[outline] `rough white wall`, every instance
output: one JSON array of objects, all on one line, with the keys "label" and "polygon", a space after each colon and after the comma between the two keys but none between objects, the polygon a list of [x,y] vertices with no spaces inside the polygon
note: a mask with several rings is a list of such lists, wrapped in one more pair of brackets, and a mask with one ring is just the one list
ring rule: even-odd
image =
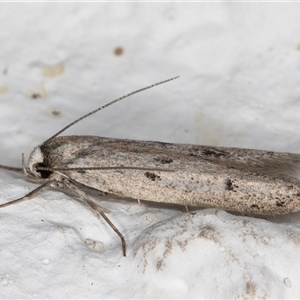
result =
[{"label": "rough white wall", "polygon": [[[0,139],[0,163],[21,167],[21,153],[29,154],[31,149],[77,117],[117,97],[155,82],[179,75],[180,79],[136,95],[101,112],[70,129],[66,134],[90,134],[112,137],[265,149],[279,151],[299,152],[300,64],[300,3],[25,3],[0,3]],[[2,209],[0,215],[0,298],[102,298],[106,297],[171,298],[264,298],[300,298],[299,214],[290,215],[270,221],[236,216],[212,209],[200,210],[192,216],[178,210],[117,199],[110,197],[97,200],[111,211],[110,217],[126,237],[128,245],[128,258],[122,258],[119,239],[102,220],[98,220],[89,209],[61,193],[48,190],[35,199]],[[19,175],[0,170],[0,203],[21,197],[36,186]],[[97,251],[93,251],[84,244],[89,238]],[[124,49],[120,56],[115,53],[117,47]]]}]

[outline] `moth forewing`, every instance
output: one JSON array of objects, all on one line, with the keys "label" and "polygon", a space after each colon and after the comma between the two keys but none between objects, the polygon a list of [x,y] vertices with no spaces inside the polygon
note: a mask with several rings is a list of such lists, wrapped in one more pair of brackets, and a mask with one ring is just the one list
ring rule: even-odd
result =
[{"label": "moth forewing", "polygon": [[[183,144],[172,144],[157,142],[114,139],[91,136],[66,136],[56,138],[41,147],[43,154],[46,158],[50,168],[54,170],[64,166],[64,174],[81,184],[104,192],[140,200],[177,204],[187,206],[200,206],[222,208],[227,210],[250,215],[275,215],[300,210],[299,198],[300,194],[297,171],[300,165],[299,154],[277,153],[267,151],[233,148],[211,147]],[[284,161],[284,166],[278,171],[279,161]],[[116,166],[118,169],[109,169]]]}]

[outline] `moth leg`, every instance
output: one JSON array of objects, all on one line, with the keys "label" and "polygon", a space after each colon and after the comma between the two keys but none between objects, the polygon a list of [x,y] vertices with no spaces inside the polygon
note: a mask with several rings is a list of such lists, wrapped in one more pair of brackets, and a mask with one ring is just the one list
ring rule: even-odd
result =
[{"label": "moth leg", "polygon": [[5,203],[0,205],[0,208],[2,208],[25,200],[29,200],[33,198],[43,189],[49,186],[56,181],[52,180],[48,180],[50,181],[46,181],[46,182],[24,196],[15,200]]},{"label": "moth leg", "polygon": [[189,213],[189,210],[187,205],[184,205],[186,212]]},{"label": "moth leg", "polygon": [[127,257],[126,256],[126,242],[124,237],[120,231],[118,229],[110,220],[102,210],[103,209],[98,210],[98,205],[89,199],[88,198],[84,200],[92,209],[96,210],[107,223],[116,233],[120,238],[121,239],[123,256]]},{"label": "moth leg", "polygon": [[[68,181],[63,183],[72,191],[78,196],[79,195],[83,197],[87,197],[85,191],[91,192],[100,196],[106,196],[108,193],[85,185],[73,179],[67,178],[69,179],[62,179]],[[109,213],[111,212],[107,209],[98,205],[105,213]],[[68,183],[71,182],[71,186],[70,184],[68,187]],[[73,187],[75,186],[76,188],[74,189]]]},{"label": "moth leg", "polygon": [[140,199],[137,199],[139,205],[141,205],[141,203]]},{"label": "moth leg", "polygon": [[106,215],[107,214],[104,213],[108,211],[104,208],[95,203],[90,199],[86,196],[85,192],[79,189],[76,185],[76,181],[73,182],[73,180],[69,178],[67,180],[63,180],[63,182],[67,188],[68,188],[73,192],[83,201],[89,206],[96,212],[100,214],[101,216],[114,231],[120,237],[122,245],[123,256],[126,256],[126,242],[124,237],[120,231],[118,229],[110,220]]}]

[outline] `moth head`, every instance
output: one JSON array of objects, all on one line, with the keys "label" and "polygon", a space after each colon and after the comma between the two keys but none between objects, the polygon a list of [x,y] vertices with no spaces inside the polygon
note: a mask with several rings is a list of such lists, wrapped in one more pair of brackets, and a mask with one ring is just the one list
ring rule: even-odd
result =
[{"label": "moth head", "polygon": [[45,157],[42,151],[40,146],[38,146],[34,148],[29,157],[27,166],[25,167],[26,166],[23,167],[25,175],[29,178],[36,181],[42,181],[46,180],[51,176],[53,172],[50,170],[43,170],[43,168],[47,168],[48,167],[46,163],[45,162]]}]

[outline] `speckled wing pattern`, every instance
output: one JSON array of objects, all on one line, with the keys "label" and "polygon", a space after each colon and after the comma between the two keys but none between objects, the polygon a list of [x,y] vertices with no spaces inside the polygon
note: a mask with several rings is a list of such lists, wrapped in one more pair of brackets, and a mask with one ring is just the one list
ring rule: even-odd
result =
[{"label": "speckled wing pattern", "polygon": [[[199,146],[195,145],[116,139],[91,136],[61,136],[53,139],[41,146],[45,159],[46,166],[55,169],[64,169],[61,173],[78,182],[97,190],[135,199],[158,202],[177,204],[187,206],[213,207],[250,215],[276,215],[300,210],[300,192],[298,174],[300,167],[300,155],[296,154],[234,148]],[[130,167],[149,168],[149,170],[116,169],[110,170],[79,170],[87,167]],[[64,170],[67,168],[79,168],[76,170]],[[167,171],[155,171],[162,168]]]}]

